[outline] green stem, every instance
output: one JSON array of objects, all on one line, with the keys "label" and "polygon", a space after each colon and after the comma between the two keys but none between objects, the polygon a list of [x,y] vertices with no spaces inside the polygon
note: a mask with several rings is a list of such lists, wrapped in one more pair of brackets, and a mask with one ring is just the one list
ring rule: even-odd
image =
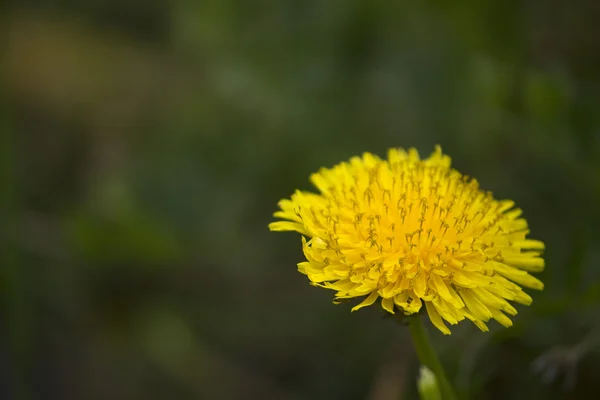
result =
[{"label": "green stem", "polygon": [[457,397],[452,386],[446,377],[443,367],[430,341],[427,333],[423,325],[421,316],[409,317],[409,328],[414,345],[419,359],[421,363],[429,368],[435,375],[444,400],[457,400]]}]

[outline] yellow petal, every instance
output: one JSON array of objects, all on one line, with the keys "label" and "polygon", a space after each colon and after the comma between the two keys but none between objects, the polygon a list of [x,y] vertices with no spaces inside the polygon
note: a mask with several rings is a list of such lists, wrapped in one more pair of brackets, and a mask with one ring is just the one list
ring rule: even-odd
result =
[{"label": "yellow petal", "polygon": [[308,232],[305,230],[304,225],[296,222],[284,221],[271,222],[268,226],[271,231],[295,231],[308,236]]},{"label": "yellow petal", "polygon": [[304,222],[302,220],[295,212],[291,211],[278,211],[273,214],[273,216],[274,216],[281,219],[289,220],[300,223]]},{"label": "yellow petal", "polygon": [[512,220],[517,218],[522,214],[522,210],[520,209],[516,209],[509,211],[504,214],[506,218],[507,218]]},{"label": "yellow petal", "polygon": [[520,291],[516,293],[514,301],[521,304],[525,305],[529,305],[531,304],[533,300],[532,299],[529,295],[522,291]]},{"label": "yellow petal", "polygon": [[520,285],[529,288],[539,290],[543,290],[544,286],[543,282],[532,276],[527,273],[523,275],[512,272],[498,272],[502,275]]},{"label": "yellow petal", "polygon": [[545,264],[544,259],[537,257],[529,257],[522,255],[508,255],[503,257],[503,263],[526,271],[533,272],[540,272],[544,270]]},{"label": "yellow petal", "polygon": [[487,287],[487,290],[492,293],[502,298],[513,301],[515,299],[515,295],[514,291],[511,290],[506,288],[501,285],[494,282],[495,283]]},{"label": "yellow petal", "polygon": [[523,249],[540,250],[544,250],[546,245],[542,242],[537,240],[531,240],[527,240],[517,241],[513,243],[514,246]]},{"label": "yellow petal", "polygon": [[456,324],[460,320],[465,318],[461,315],[463,314],[458,313],[456,308],[454,308],[451,304],[440,298],[438,298],[433,301],[433,304],[438,312],[442,318],[451,324]]},{"label": "yellow petal", "polygon": [[413,314],[418,312],[420,311],[422,307],[422,303],[421,299],[415,296],[410,296],[408,301],[407,302],[406,310],[409,314]]},{"label": "yellow petal", "polygon": [[392,299],[392,303],[393,301],[393,297],[395,294],[395,289],[397,285],[397,283],[389,283],[389,284],[382,288],[379,292],[380,296],[385,299],[389,299],[388,298]]},{"label": "yellow petal", "polygon": [[425,297],[425,293],[427,288],[427,280],[426,273],[422,272],[421,272],[417,274],[417,275],[413,280],[413,288],[415,295],[421,298]]},{"label": "yellow petal", "polygon": [[434,305],[430,302],[425,302],[426,308],[428,314],[430,319],[435,327],[439,329],[442,333],[446,335],[450,335],[451,333],[444,323],[436,309]]},{"label": "yellow petal", "polygon": [[394,300],[391,298],[386,298],[381,300],[383,301],[381,302],[382,306],[383,309],[392,314],[394,314]]},{"label": "yellow petal", "polygon": [[328,193],[331,186],[330,182],[320,173],[314,173],[309,178],[311,182],[316,187],[323,193]]},{"label": "yellow petal", "polygon": [[[492,307],[506,312],[512,315],[517,315],[517,310],[511,305],[505,299],[500,297],[493,293],[491,286],[487,288],[479,288],[471,289],[480,300],[491,310]],[[514,299],[514,295],[511,294],[511,299]]]},{"label": "yellow petal", "polygon": [[430,281],[431,281],[433,285],[432,285],[439,295],[444,299],[450,301],[453,299],[452,295],[443,279],[438,275],[436,274],[431,274],[430,277]]},{"label": "yellow petal", "polygon": [[383,266],[386,268],[389,268],[394,266],[398,264],[398,256],[396,255],[389,257],[383,262]]},{"label": "yellow petal", "polygon": [[452,300],[449,300],[449,303],[453,305],[455,308],[459,309],[464,307],[464,303],[462,299],[454,289],[452,285],[448,285],[448,288],[450,293],[452,297]]},{"label": "yellow petal", "polygon": [[515,205],[514,201],[510,200],[502,200],[504,201],[499,201],[499,205],[498,210],[499,212],[503,212],[510,209]]},{"label": "yellow petal", "polygon": [[517,219],[515,220],[509,220],[499,221],[498,226],[506,233],[510,233],[519,231],[527,229],[528,225],[525,219]]},{"label": "yellow petal", "polygon": [[483,288],[475,288],[471,290],[477,297],[481,302],[487,306],[498,308],[502,308],[504,305],[504,301],[500,298],[491,293],[487,290]]},{"label": "yellow petal", "polygon": [[[328,282],[324,284],[326,288],[338,291],[338,295],[345,294],[346,294],[353,290],[356,285],[356,284],[349,280],[346,279],[335,282]],[[351,296],[354,297],[358,297],[356,296]]]},{"label": "yellow petal", "polygon": [[337,265],[330,265],[324,268],[324,271],[329,274],[334,274],[340,277],[344,278],[348,277],[350,271],[350,267],[347,265],[339,264],[335,264]]},{"label": "yellow petal", "polygon": [[475,324],[480,330],[484,332],[488,332],[490,330],[489,329],[485,323],[468,312],[463,310],[460,310],[464,312],[465,317]]},{"label": "yellow petal", "polygon": [[318,283],[337,280],[339,279],[339,277],[330,275],[325,273],[309,273],[305,275],[307,275],[311,282]]},{"label": "yellow petal", "polygon": [[470,288],[478,286],[476,285],[468,278],[466,276],[463,272],[459,271],[455,271],[453,275],[452,281],[457,285],[466,288]]},{"label": "yellow petal", "polygon": [[377,282],[375,281],[367,280],[363,280],[362,284],[354,289],[360,293],[366,294],[366,293],[374,291],[377,287]]},{"label": "yellow petal", "polygon": [[420,311],[422,304],[421,299],[417,297],[413,293],[406,291],[408,292],[403,292],[397,295],[394,299],[394,303],[400,308],[405,311],[403,312],[409,315]]},{"label": "yellow petal", "polygon": [[489,329],[487,325],[483,321],[476,319],[472,321],[481,331],[485,332],[489,332]]},{"label": "yellow petal", "polygon": [[461,297],[462,297],[467,307],[473,314],[476,318],[486,321],[490,319],[492,315],[488,308],[477,298],[471,290],[465,289],[460,292]]},{"label": "yellow petal", "polygon": [[372,305],[377,299],[379,296],[377,292],[371,292],[370,295],[365,298],[362,302],[351,309],[352,312],[359,310],[361,308]]},{"label": "yellow petal", "polygon": [[490,310],[492,314],[493,319],[494,319],[498,322],[505,327],[511,327],[513,324],[511,320],[499,310],[494,308],[490,308]]}]

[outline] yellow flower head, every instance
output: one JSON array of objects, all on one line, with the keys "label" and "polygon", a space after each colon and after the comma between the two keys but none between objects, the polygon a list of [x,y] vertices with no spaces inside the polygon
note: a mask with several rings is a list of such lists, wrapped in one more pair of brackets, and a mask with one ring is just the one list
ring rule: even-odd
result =
[{"label": "yellow flower head", "polygon": [[298,264],[299,271],[307,276],[314,285],[336,291],[336,300],[367,296],[352,311],[374,304],[379,298],[383,309],[391,313],[399,310],[407,315],[419,312],[424,305],[433,324],[446,335],[451,333],[443,321],[454,324],[467,318],[483,331],[488,331],[486,323],[491,317],[507,328],[513,324],[505,314],[514,315],[518,312],[508,301],[529,305],[533,301],[520,286],[542,290],[543,283],[528,273],[543,271],[545,261],[539,256],[545,245],[540,241],[525,239],[529,232],[527,223],[511,200],[494,200],[491,193],[480,190],[478,182],[451,168],[451,159],[438,147],[428,159],[421,160],[416,150],[390,149],[387,161],[369,153],[311,175],[311,180],[321,194],[298,191],[288,199],[281,200],[275,216],[285,220],[269,224],[272,231],[296,231],[302,234],[303,250],[307,260]]}]

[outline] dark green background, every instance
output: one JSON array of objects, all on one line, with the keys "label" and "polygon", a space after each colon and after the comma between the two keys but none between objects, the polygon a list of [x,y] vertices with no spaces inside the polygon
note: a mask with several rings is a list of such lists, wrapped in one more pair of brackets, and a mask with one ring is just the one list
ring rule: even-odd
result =
[{"label": "dark green background", "polygon": [[[438,143],[453,157],[454,166],[500,198],[513,198],[523,210],[535,238],[546,242],[545,292],[533,292],[532,307],[519,306],[514,328],[493,327],[486,335],[467,322],[455,327],[450,338],[431,330],[433,340],[462,396],[474,399],[593,399],[600,390],[600,353],[592,344],[577,362],[575,385],[563,390],[568,349],[588,337],[600,337],[600,262],[600,109],[600,7],[596,0],[417,2],[338,0],[254,1],[24,0],[2,9],[4,99],[0,119],[0,399],[413,399],[418,366],[406,329],[385,318],[375,306],[350,314],[350,305],[332,306],[332,292],[311,287],[294,265],[302,259],[299,235],[270,233],[267,228],[279,199],[298,189],[310,189],[308,174],[368,150],[384,156],[389,146],[416,147],[427,156]],[[567,348],[545,366],[560,372],[548,383],[531,368],[534,359],[563,345]]]}]

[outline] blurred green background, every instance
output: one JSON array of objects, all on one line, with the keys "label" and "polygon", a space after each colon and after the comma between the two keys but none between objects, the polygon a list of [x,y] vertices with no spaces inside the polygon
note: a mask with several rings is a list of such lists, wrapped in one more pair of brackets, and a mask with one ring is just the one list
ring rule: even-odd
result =
[{"label": "blurred green background", "polygon": [[309,173],[368,150],[384,156],[389,146],[416,147],[427,156],[438,142],[453,158],[454,166],[500,198],[514,198],[531,225],[532,237],[546,242],[545,292],[535,293],[532,307],[519,307],[514,327],[506,330],[494,323],[486,335],[469,323],[459,324],[449,338],[431,330],[433,341],[464,399],[594,399],[599,391],[600,283],[600,6],[596,0],[417,2],[366,1],[118,0],[23,0],[4,6],[0,19],[3,32],[0,168],[0,399],[414,399],[418,366],[406,328],[386,319],[375,306],[350,314],[350,304],[332,306],[332,293],[311,287],[294,265],[302,259],[299,235],[270,233],[267,228],[278,200],[298,189],[310,189]]}]

